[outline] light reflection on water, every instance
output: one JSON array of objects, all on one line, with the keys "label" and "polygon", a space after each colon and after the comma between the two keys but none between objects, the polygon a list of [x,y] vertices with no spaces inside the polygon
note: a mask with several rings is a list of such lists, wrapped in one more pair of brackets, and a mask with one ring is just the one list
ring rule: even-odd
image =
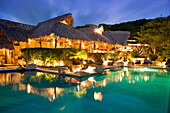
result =
[{"label": "light reflection on water", "polygon": [[[32,94],[37,95],[46,99],[50,102],[54,102],[55,100],[59,100],[68,95],[72,98],[76,98],[80,100],[83,99],[89,99],[93,101],[100,102],[106,102],[107,98],[111,99],[116,97],[112,96],[116,94],[124,95],[140,99],[149,105],[153,107],[161,105],[163,101],[165,105],[161,107],[161,111],[167,111],[168,102],[170,85],[169,75],[169,71],[165,70],[158,70],[146,68],[138,68],[140,69],[132,68],[129,69],[125,67],[123,70],[117,72],[113,72],[108,75],[104,76],[99,75],[91,77],[81,79],[49,74],[44,73],[40,72],[26,72],[22,74],[18,73],[10,73],[0,74],[0,84],[2,88],[9,85],[12,85],[12,93],[24,91],[27,93],[27,96]],[[63,102],[63,106],[58,109],[64,111],[68,107]],[[161,98],[161,100],[155,100],[155,98]],[[152,95],[154,91],[158,94]],[[156,101],[158,103],[152,103]],[[111,94],[111,96],[107,96]]]}]

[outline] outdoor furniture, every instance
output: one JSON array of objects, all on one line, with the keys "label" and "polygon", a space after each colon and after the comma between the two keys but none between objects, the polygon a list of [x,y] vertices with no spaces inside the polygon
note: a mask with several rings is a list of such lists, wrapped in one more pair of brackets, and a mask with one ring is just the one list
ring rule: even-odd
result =
[{"label": "outdoor furniture", "polygon": [[141,64],[141,61],[140,60],[136,60],[135,63],[136,64]]},{"label": "outdoor furniture", "polygon": [[142,64],[148,65],[149,64],[149,60],[144,60],[144,63]]}]

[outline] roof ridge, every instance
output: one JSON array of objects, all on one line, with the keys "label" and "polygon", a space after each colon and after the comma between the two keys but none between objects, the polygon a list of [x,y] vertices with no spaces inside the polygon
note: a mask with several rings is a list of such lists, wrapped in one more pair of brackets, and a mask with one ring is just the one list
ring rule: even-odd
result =
[{"label": "roof ridge", "polygon": [[59,20],[59,22],[66,18],[68,16],[73,14],[70,13],[68,13],[66,14],[52,18],[38,23],[37,26],[45,23],[50,22],[54,20]]}]

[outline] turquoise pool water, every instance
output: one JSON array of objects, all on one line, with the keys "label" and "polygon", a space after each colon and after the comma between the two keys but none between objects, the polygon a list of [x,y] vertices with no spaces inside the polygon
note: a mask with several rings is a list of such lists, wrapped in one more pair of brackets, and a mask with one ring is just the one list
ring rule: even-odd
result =
[{"label": "turquoise pool water", "polygon": [[113,72],[108,75],[96,75],[92,77],[88,77],[80,79],[66,77],[64,76],[59,76],[37,72],[13,73],[6,73],[4,74],[0,73],[0,113],[64,113],[105,113],[166,113],[170,112],[170,71],[161,69],[139,68],[125,68],[117,72]]}]

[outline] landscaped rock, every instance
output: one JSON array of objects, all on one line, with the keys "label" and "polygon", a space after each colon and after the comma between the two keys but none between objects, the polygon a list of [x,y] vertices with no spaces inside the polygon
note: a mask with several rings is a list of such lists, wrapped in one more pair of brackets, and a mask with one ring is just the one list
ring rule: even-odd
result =
[{"label": "landscaped rock", "polygon": [[59,66],[58,71],[60,74],[65,73],[66,70],[68,70],[68,67],[60,67]]},{"label": "landscaped rock", "polygon": [[96,72],[101,74],[102,72],[103,74],[105,69],[102,67],[96,67]]},{"label": "landscaped rock", "polygon": [[36,64],[28,64],[28,67],[27,65],[26,70],[35,70],[36,68]]}]

